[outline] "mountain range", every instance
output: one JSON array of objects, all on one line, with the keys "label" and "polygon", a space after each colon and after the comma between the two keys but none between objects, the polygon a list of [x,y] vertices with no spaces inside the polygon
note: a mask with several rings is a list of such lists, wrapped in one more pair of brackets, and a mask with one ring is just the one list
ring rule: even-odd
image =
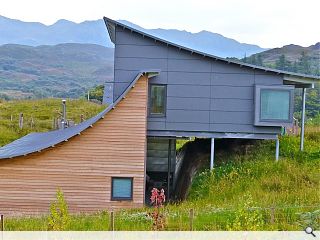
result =
[{"label": "mountain range", "polygon": [[69,44],[60,44],[52,46],[45,45],[36,47],[23,45],[9,44],[0,46],[0,98],[10,99],[13,98],[21,98],[66,97],[77,98],[83,96],[88,89],[96,85],[102,84],[113,79],[113,55],[114,49],[92,44],[87,44],[71,43]]},{"label": "mountain range", "polygon": [[[0,15],[0,45],[7,44],[17,44],[33,46],[46,45],[55,45],[63,43],[85,43],[101,45],[107,47],[114,47],[110,40],[103,20],[86,21],[78,23],[62,19],[53,24],[48,26],[38,22],[26,22],[14,19],[7,18]],[[222,57],[235,57],[240,58],[246,55],[248,56],[252,54],[264,51],[265,49],[253,44],[241,43],[233,39],[225,37],[220,34],[207,31],[202,31],[197,33],[193,33],[172,29],[146,29],[127,21],[121,20],[119,21],[140,30],[148,32],[159,37],[164,38],[169,41],[201,51]]]},{"label": "mountain range", "polygon": [[[82,22],[78,24],[65,20],[60,20],[54,24],[49,26],[39,23],[29,23],[10,19],[0,16],[0,98],[10,99],[51,97],[76,98],[83,96],[91,88],[113,79],[113,60],[114,49],[102,20]],[[255,45],[242,44],[232,39],[228,39],[221,35],[204,31],[195,34],[184,31],[157,29],[146,30],[127,21],[121,21],[126,24],[170,41],[219,56],[229,56],[242,58],[246,52],[248,57],[251,50],[254,55],[241,60],[253,64],[310,74],[320,75],[320,43],[307,47],[303,47],[293,44],[278,48],[265,50]]]}]

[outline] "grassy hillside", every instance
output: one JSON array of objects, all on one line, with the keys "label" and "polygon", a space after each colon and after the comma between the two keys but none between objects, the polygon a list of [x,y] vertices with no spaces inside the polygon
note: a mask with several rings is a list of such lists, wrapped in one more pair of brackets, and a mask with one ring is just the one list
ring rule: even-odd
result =
[{"label": "grassy hillside", "polygon": [[52,97],[78,98],[84,94],[88,89],[96,85],[109,81],[113,78],[113,49],[91,44],[61,44],[54,46],[43,46],[33,47],[21,45],[8,44],[0,46],[0,98],[11,99],[18,99]]},{"label": "grassy hillside", "polygon": [[[280,162],[274,162],[274,141],[261,141],[252,146],[247,154],[236,152],[223,152],[217,155],[217,165],[213,171],[205,170],[197,175],[190,190],[188,200],[182,203],[172,203],[165,206],[162,210],[166,217],[166,230],[189,230],[190,219],[189,214],[190,209],[194,209],[193,230],[303,230],[307,223],[315,227],[320,227],[320,176],[319,172],[320,164],[320,126],[307,128],[305,147],[305,152],[299,152],[299,136],[285,136],[280,139]],[[145,209],[126,210],[115,213],[115,230],[152,230],[152,220],[146,215],[153,210],[145,207]],[[110,219],[107,210],[90,215],[83,214],[70,217],[70,224],[64,229],[69,230],[109,230]],[[12,218],[6,220],[6,230],[46,230],[48,225],[47,216],[37,218]]]},{"label": "grassy hillside", "polygon": [[[61,99],[44,99],[40,100],[30,100],[8,101],[0,101],[0,147],[10,142],[31,132],[41,132],[48,131],[53,129],[53,119],[59,117],[59,113],[61,113]],[[67,102],[67,118],[74,120],[77,124],[80,120],[80,115],[83,114],[85,120],[93,116],[104,108],[104,106],[82,100],[73,100],[69,99]],[[24,113],[24,128],[20,129],[18,124],[19,120],[19,114]],[[34,123],[33,127],[31,127],[32,118]]]},{"label": "grassy hillside", "polygon": [[298,72],[308,74],[316,75],[320,75],[320,41],[314,45],[308,47],[304,47],[297,45],[287,45],[280,48],[276,48],[265,51],[260,53],[254,54],[249,57],[243,58],[242,61],[257,65],[260,65],[287,71]]}]

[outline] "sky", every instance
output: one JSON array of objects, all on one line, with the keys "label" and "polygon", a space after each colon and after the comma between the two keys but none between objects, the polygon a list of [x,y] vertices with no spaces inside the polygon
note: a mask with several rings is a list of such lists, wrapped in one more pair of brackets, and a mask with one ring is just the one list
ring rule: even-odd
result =
[{"label": "sky", "polygon": [[284,45],[293,44],[308,46],[320,41],[320,0],[240,0],[169,0],[55,0],[0,0],[0,15],[7,17],[24,21],[39,22],[50,25],[60,19],[65,19],[77,22],[100,19],[104,16],[117,20],[127,20],[146,28],[160,28],[185,30],[193,33],[205,30],[217,33],[244,43],[256,44],[262,47],[269,48],[280,47]]}]

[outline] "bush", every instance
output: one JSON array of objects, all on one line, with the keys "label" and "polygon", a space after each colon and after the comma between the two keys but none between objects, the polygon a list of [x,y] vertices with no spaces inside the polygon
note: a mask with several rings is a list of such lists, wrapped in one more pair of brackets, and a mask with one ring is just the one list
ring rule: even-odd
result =
[{"label": "bush", "polygon": [[246,194],[248,195],[244,195],[240,201],[242,203],[236,212],[236,216],[235,219],[227,224],[227,230],[236,231],[244,231],[242,230],[252,231],[261,230],[265,224],[264,218],[261,212],[258,208],[257,210],[254,205],[255,204],[250,194]]},{"label": "bush", "polygon": [[70,217],[66,200],[65,200],[63,192],[59,189],[58,188],[56,195],[56,201],[51,204],[50,209],[50,215],[48,219],[48,230],[59,231],[63,231],[69,228],[71,218]]}]

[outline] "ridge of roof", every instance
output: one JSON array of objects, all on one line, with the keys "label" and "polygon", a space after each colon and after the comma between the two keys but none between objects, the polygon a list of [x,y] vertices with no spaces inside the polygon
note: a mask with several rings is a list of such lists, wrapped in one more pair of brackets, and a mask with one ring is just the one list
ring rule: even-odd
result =
[{"label": "ridge of roof", "polygon": [[15,157],[22,156],[36,152],[39,152],[43,150],[54,146],[62,142],[67,141],[74,136],[79,135],[85,130],[90,127],[93,127],[94,124],[101,119],[110,111],[115,108],[117,104],[121,101],[134,86],[141,76],[146,75],[150,78],[159,74],[159,70],[144,70],[139,72],[132,82],[116,100],[116,101],[107,107],[102,111],[95,116],[79,124],[65,129],[55,130],[47,132],[35,133],[31,133],[8,144],[0,148],[0,159],[6,159]]},{"label": "ridge of roof", "polygon": [[115,43],[115,26],[117,25],[142,35],[142,36],[147,37],[174,47],[188,51],[192,54],[194,53],[206,57],[212,58],[216,60],[225,62],[229,64],[235,64],[241,66],[248,67],[254,69],[262,70],[268,72],[273,72],[273,73],[299,77],[303,78],[316,80],[320,80],[320,76],[310,75],[297,73],[269,68],[246,63],[239,61],[228,59],[220,57],[207,53],[203,52],[180,45],[164,39],[153,35],[149,33],[145,32],[123,23],[106,17],[103,17],[106,26],[108,30],[109,35],[112,42]]}]

